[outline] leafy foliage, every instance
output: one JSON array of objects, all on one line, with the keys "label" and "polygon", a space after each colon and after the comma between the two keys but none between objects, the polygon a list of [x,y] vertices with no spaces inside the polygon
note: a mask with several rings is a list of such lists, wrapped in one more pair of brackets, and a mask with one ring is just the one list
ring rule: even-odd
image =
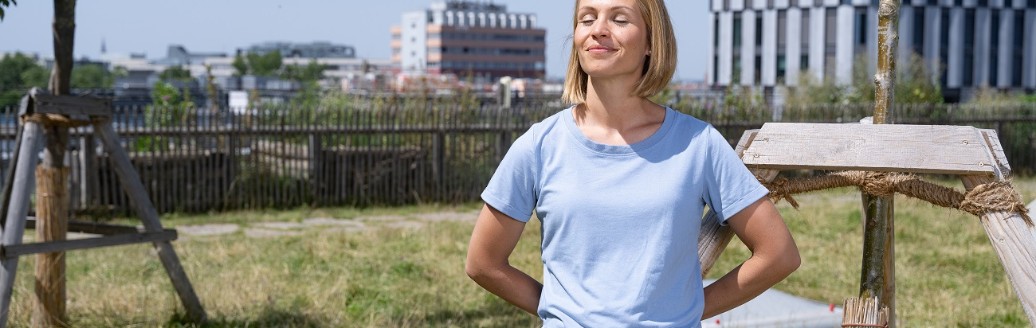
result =
[{"label": "leafy foliage", "polygon": [[0,107],[17,105],[20,99],[30,88],[35,87],[46,88],[49,77],[49,72],[43,67],[36,63],[35,59],[20,53],[16,53],[13,55],[5,55],[0,61]]},{"label": "leafy foliage", "polygon": [[8,7],[12,5],[17,5],[17,4],[16,0],[0,0],[0,21],[2,21],[5,16],[5,7]]},{"label": "leafy foliage", "polygon": [[94,64],[90,64],[86,65],[76,65],[73,69],[71,80],[71,88],[111,88],[114,84],[115,77],[113,73],[105,69],[103,66]]}]

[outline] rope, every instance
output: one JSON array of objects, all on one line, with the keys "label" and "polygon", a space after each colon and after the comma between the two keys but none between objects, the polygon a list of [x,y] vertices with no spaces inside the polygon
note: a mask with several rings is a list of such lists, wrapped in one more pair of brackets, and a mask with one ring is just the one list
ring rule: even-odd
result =
[{"label": "rope", "polygon": [[856,186],[866,193],[879,196],[890,196],[897,193],[929,202],[942,207],[953,208],[979,216],[993,212],[1014,212],[1019,214],[1028,226],[1033,226],[1032,220],[1018,193],[1008,181],[996,181],[980,185],[965,193],[946,187],[921,180],[912,174],[860,171],[841,171],[823,176],[790,180],[780,177],[769,183],[763,183],[770,191],[770,199],[776,203],[783,199],[797,210],[799,203],[790,195],[825,189],[852,186]]},{"label": "rope", "polygon": [[107,118],[100,117],[87,120],[76,120],[64,115],[50,114],[34,113],[32,114],[24,115],[21,117],[22,123],[28,122],[32,122],[47,126],[55,126],[61,128],[72,128],[93,125],[93,124],[103,122]]}]

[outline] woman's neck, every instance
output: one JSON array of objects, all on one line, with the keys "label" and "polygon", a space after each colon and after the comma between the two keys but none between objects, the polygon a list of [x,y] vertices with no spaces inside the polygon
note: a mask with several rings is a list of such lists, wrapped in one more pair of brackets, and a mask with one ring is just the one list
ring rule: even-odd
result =
[{"label": "woman's neck", "polygon": [[588,84],[585,102],[576,108],[575,117],[577,124],[587,137],[595,141],[607,144],[631,144],[644,139],[656,130],[661,124],[665,117],[665,112],[662,107],[645,98],[639,97],[632,94],[634,85],[625,81],[595,81],[591,79]]}]

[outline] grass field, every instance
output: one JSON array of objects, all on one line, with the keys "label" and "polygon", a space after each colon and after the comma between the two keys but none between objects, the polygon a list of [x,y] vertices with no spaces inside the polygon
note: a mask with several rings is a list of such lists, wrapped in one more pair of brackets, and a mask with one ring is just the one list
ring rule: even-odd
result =
[{"label": "grass field", "polygon": [[[271,212],[241,212],[194,216],[166,216],[163,223],[173,227],[209,223],[234,223],[246,228],[264,222],[301,222],[304,218],[326,217],[364,221],[369,229],[348,231],[319,227],[302,227],[285,236],[250,237],[243,232],[214,236],[182,236],[174,245],[211,320],[205,327],[536,327],[538,321],[481,290],[463,274],[463,260],[477,205],[453,207],[426,206],[385,209],[305,209]],[[896,261],[897,311],[900,327],[1026,327],[1028,322],[982,228],[975,216],[896,196]],[[73,327],[128,327],[183,326],[183,311],[161,266],[149,245],[137,245],[68,252],[68,307]],[[779,205],[804,256],[801,268],[776,288],[804,297],[835,304],[858,293],[862,242],[859,193],[850,188],[797,196],[802,207],[797,211],[784,204]],[[11,312],[11,327],[29,327],[33,294],[33,257],[21,258]],[[534,221],[528,226],[511,262],[538,278],[541,274],[538,246],[540,226]],[[460,220],[428,221],[421,225],[398,227],[369,218],[393,217],[416,222],[423,212],[461,212]],[[748,254],[736,239],[712,272],[715,277],[733,267]],[[1027,202],[1036,198],[1036,178],[1014,182]]]}]

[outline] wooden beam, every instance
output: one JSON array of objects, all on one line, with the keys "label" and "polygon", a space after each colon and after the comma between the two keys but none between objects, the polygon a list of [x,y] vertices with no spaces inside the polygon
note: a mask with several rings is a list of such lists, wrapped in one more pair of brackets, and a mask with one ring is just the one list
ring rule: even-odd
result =
[{"label": "wooden beam", "polygon": [[886,171],[943,174],[991,174],[994,169],[986,149],[987,142],[975,128],[963,126],[837,124],[766,123],[760,130],[751,146],[745,150],[743,160],[749,167],[780,170],[800,169]]},{"label": "wooden beam", "polygon": [[161,232],[148,232],[128,234],[121,234],[79,239],[33,243],[4,246],[0,246],[0,258],[8,259],[24,255],[66,251],[141,243],[176,240],[178,236],[176,231],[171,229],[167,229]]},{"label": "wooden beam", "polygon": [[[0,245],[15,245],[20,244],[23,238],[25,223],[23,219],[27,214],[35,178],[33,171],[37,164],[39,148],[42,141],[43,135],[40,125],[34,122],[26,122],[23,127],[24,131],[21,142],[17,147],[18,152],[12,189],[6,213],[2,213],[6,217],[0,240]],[[6,327],[18,262],[18,258],[0,259],[0,314],[0,328]]]},{"label": "wooden beam", "polygon": [[55,114],[71,116],[102,117],[111,117],[112,113],[110,101],[106,99],[86,96],[57,95],[47,94],[38,94],[34,95],[35,101],[34,112],[42,114]]},{"label": "wooden beam", "polygon": [[[137,227],[93,222],[75,221],[69,221],[68,228],[68,232],[85,233],[91,234],[106,235],[124,234],[137,233],[141,232]],[[27,217],[26,224],[26,229],[35,229],[36,223],[36,217]]]},{"label": "wooden beam", "polygon": [[[122,148],[119,138],[110,122],[99,122],[94,124],[94,132],[102,142],[114,166],[116,174],[147,232],[159,232],[163,231],[156,209],[151,201],[138,173],[132,164],[126,151]],[[153,244],[164,267],[180,299],[186,310],[188,318],[195,323],[202,323],[206,321],[207,316],[186,274],[174,249],[169,241],[157,241]]]}]

